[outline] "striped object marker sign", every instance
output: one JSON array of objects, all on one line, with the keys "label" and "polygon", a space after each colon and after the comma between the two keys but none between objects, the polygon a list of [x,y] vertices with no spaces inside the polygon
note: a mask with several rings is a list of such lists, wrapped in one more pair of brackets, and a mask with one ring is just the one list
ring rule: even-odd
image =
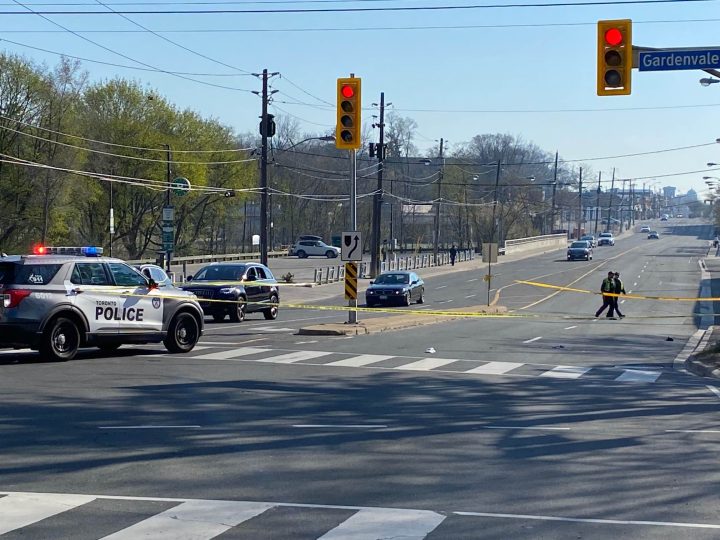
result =
[{"label": "striped object marker sign", "polygon": [[347,262],[345,265],[345,300],[357,300],[357,289],[358,265],[354,262]]}]

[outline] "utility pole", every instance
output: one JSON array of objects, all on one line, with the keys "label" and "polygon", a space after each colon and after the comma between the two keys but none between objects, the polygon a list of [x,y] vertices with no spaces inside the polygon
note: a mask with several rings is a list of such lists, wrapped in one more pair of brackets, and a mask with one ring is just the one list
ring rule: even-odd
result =
[{"label": "utility pole", "polygon": [[631,210],[631,224],[634,225],[635,223],[635,199],[634,182],[631,181],[630,186],[632,203]]},{"label": "utility pole", "polygon": [[[487,285],[487,305],[490,306],[490,296],[492,276],[492,265],[493,251],[499,254],[499,248],[494,250],[492,246],[496,241],[496,213],[498,201],[498,194],[501,169],[502,155],[498,160],[497,164],[494,194],[492,217],[491,238],[489,243],[490,251],[487,255],[488,264]],[[484,249],[482,254],[485,254]]]},{"label": "utility pole", "polygon": [[440,222],[441,210],[441,189],[444,170],[444,164],[443,151],[444,139],[441,137],[439,150],[440,168],[438,179],[437,201],[435,221],[434,244],[434,251],[433,249],[435,264],[437,264],[439,249]]},{"label": "utility pole", "polygon": [[623,179],[622,196],[619,206],[620,229],[620,233],[624,232],[623,231],[624,225],[624,215],[623,204],[625,200],[626,194],[626,185],[627,179]]},{"label": "utility pole", "polygon": [[555,217],[556,205],[555,207],[556,199],[557,178],[558,170],[558,151],[556,151],[555,157],[554,168],[553,183],[552,192],[551,213],[551,217],[550,234],[553,234],[553,230],[555,230]]},{"label": "utility pole", "polygon": [[380,272],[380,244],[383,189],[383,172],[384,150],[384,110],[385,106],[384,95],[381,91],[379,117],[379,144],[376,149],[378,159],[377,186],[373,199],[372,230],[371,268],[370,273],[372,277],[376,277]]},{"label": "utility pole", "polygon": [[595,219],[594,234],[597,235],[598,233],[598,220],[600,212],[600,204],[601,182],[601,177],[602,173],[600,171],[598,174],[598,183],[596,193],[596,200]]},{"label": "utility pole", "polygon": [[612,231],[612,202],[614,195],[615,170],[614,167],[613,169],[610,192],[608,208],[607,227],[606,231]]},{"label": "utility pole", "polygon": [[582,166],[579,169],[579,194],[578,198],[579,204],[578,218],[577,233],[577,240],[580,240],[582,233],[581,229],[583,217],[582,184]]},{"label": "utility pole", "polygon": [[174,250],[174,235],[175,231],[174,216],[174,210],[171,204],[171,194],[172,178],[171,163],[172,157],[171,152],[171,148],[169,144],[165,144],[166,150],[166,195],[165,208],[163,218],[163,227],[164,235],[169,233],[171,239],[164,247],[166,263],[166,269],[169,273],[171,269],[171,264],[172,254]]},{"label": "utility pole", "polygon": [[[268,114],[269,95],[277,91],[268,92],[268,80],[269,76],[275,76],[278,72],[270,73],[264,68],[262,74],[253,74],[258,77],[262,77],[262,90],[261,94],[262,103],[260,128],[261,142],[260,181],[261,196],[260,219],[260,256],[261,264],[268,265],[268,193],[267,159],[268,137],[274,136],[274,127],[273,116]],[[257,95],[259,92],[252,92]]]}]

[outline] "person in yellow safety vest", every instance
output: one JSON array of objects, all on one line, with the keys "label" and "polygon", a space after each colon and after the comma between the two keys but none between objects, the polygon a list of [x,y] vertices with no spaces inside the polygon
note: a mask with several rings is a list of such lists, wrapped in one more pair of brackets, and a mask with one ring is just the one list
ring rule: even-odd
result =
[{"label": "person in yellow safety vest", "polygon": [[607,276],[603,281],[601,285],[601,290],[603,301],[603,305],[599,308],[595,314],[596,318],[600,316],[603,311],[607,308],[609,308],[607,318],[614,319],[614,305],[615,307],[614,297],[607,294],[608,293],[615,293],[615,285],[614,272],[610,271]]},{"label": "person in yellow safety vest", "polygon": [[[617,294],[626,294],[623,283],[620,279],[620,273],[615,271],[614,276],[614,280],[615,284],[614,291]],[[613,297],[615,313],[621,318],[625,317],[619,309],[619,296]]]}]

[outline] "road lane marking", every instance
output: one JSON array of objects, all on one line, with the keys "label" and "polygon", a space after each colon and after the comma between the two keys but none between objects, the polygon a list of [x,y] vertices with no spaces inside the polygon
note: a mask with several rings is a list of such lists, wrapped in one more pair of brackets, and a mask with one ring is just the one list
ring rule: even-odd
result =
[{"label": "road lane marking", "polygon": [[209,538],[213,538],[236,526],[273,508],[273,504],[264,503],[225,501],[195,500],[185,502],[181,504],[110,535],[104,537],[104,540],[134,540],[138,538],[151,538],[161,540],[189,540]]},{"label": "road lane marking", "polygon": [[[419,510],[371,509],[363,509],[358,512],[322,536],[317,540],[364,540],[386,538],[393,538],[422,539],[438,527],[446,516],[435,512]],[[397,535],[402,531],[401,536]]]},{"label": "road lane marking", "polygon": [[588,368],[569,366],[564,366],[560,365],[550,370],[544,372],[539,376],[544,377],[571,379],[577,379],[592,369],[593,368]]},{"label": "road lane marking", "polygon": [[435,287],[435,289],[440,289],[445,288],[448,286],[446,285],[443,285]]},{"label": "road lane marking", "polygon": [[305,344],[312,344],[320,342],[317,340],[312,340],[310,341],[303,341],[295,342],[296,345]]},{"label": "road lane marking", "polygon": [[113,430],[119,430],[142,429],[199,429],[203,427],[199,425],[136,425],[134,426],[99,426],[98,429]]},{"label": "road lane marking", "polygon": [[471,278],[473,279],[469,279],[466,281],[471,282],[478,281],[479,278]]},{"label": "road lane marking", "polygon": [[9,532],[32,524],[39,521],[83,505],[93,501],[96,497],[85,495],[37,494],[31,493],[11,493],[4,497],[0,498],[0,515],[2,519],[0,523],[0,534],[4,534]]},{"label": "road lane marking", "polygon": [[557,427],[535,426],[479,426],[483,429],[503,429],[526,430],[541,430],[564,431],[568,431],[572,429],[568,427]]},{"label": "road lane marking", "polygon": [[717,388],[711,385],[706,385],[708,389],[716,395],[716,396],[720,397],[720,390]]},{"label": "road lane marking", "polygon": [[465,296],[465,298],[473,298],[477,296],[477,294],[473,294]]},{"label": "road lane marking", "polygon": [[498,362],[494,361],[464,372],[466,373],[483,374],[498,375],[506,373],[524,365],[523,363],[503,362]]},{"label": "road lane marking", "polygon": [[271,351],[267,348],[245,347],[240,348],[230,349],[213,353],[208,353],[194,357],[201,360],[227,360],[242,356]]},{"label": "road lane marking", "polygon": [[333,354],[332,352],[314,351],[298,351],[289,353],[258,360],[260,362],[270,363],[289,364],[317,358]]},{"label": "road lane marking", "polygon": [[522,343],[526,344],[534,342],[539,340],[543,338],[540,336],[538,337],[537,337],[523,341]]},{"label": "road lane marking", "polygon": [[655,382],[663,372],[658,371],[636,370],[629,369],[624,371],[623,374],[613,380],[620,382]]},{"label": "road lane marking", "polygon": [[420,360],[399,366],[395,369],[426,371],[455,362],[455,359],[431,358],[425,358]]},{"label": "road lane marking", "polygon": [[634,281],[633,286],[637,286],[637,282],[635,282]]},{"label": "road lane marking", "polygon": [[361,367],[393,358],[393,356],[368,354],[364,354],[325,364],[331,366]]},{"label": "road lane marking", "polygon": [[563,329],[565,330],[569,330],[572,329],[577,328],[577,325],[572,325],[574,326],[570,326]]},{"label": "road lane marking", "polygon": [[665,430],[665,432],[672,433],[714,433],[712,434],[720,433],[720,430],[676,430],[668,429],[670,430]]},{"label": "road lane marking", "polygon": [[388,425],[374,424],[348,424],[344,425],[340,424],[297,424],[291,426],[294,428],[302,428],[337,429],[375,429],[388,428]]},{"label": "road lane marking", "polygon": [[687,528],[716,529],[720,529],[720,524],[700,523],[666,522],[638,520],[622,520],[591,518],[575,518],[555,516],[515,514],[476,512],[459,512],[457,511],[452,514],[473,517],[491,517],[511,519],[554,521],[623,525],[633,525]]}]

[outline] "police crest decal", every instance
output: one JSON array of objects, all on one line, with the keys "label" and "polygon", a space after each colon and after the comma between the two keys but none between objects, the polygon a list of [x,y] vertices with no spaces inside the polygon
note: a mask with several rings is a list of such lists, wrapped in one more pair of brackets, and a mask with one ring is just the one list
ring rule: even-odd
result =
[{"label": "police crest decal", "polygon": [[158,309],[160,308],[161,304],[161,299],[156,297],[152,299],[152,302],[153,308]]}]

